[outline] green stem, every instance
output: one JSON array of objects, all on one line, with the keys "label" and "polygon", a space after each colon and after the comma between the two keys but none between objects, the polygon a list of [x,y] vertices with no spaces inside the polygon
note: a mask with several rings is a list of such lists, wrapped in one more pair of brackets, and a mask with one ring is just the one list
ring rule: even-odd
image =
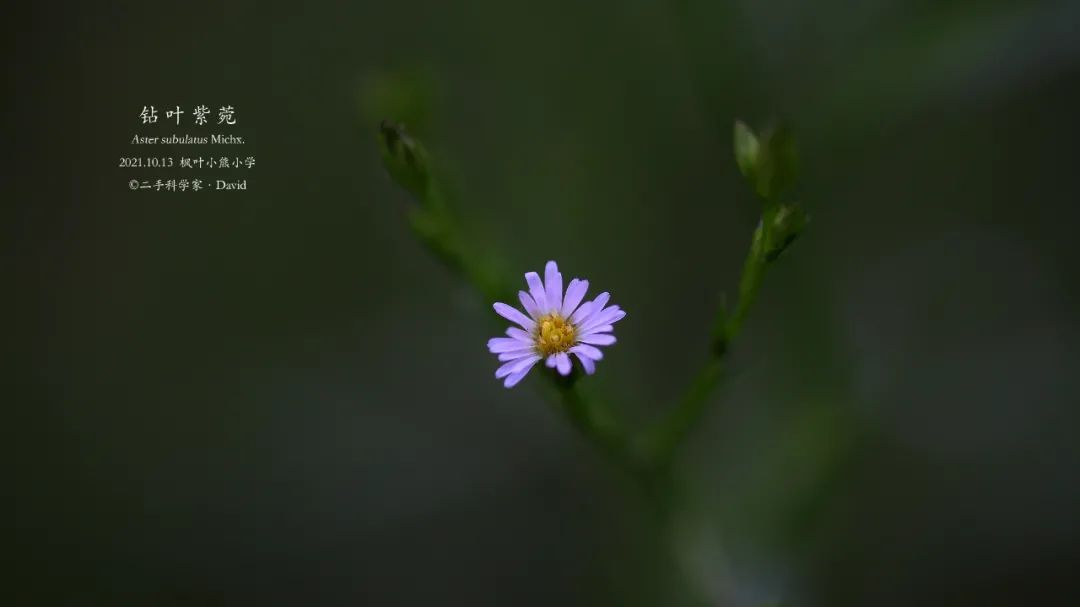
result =
[{"label": "green stem", "polygon": [[713,330],[710,356],[701,369],[680,401],[645,439],[651,465],[659,469],[668,468],[679,446],[702,416],[709,402],[709,397],[723,375],[725,358],[731,343],[740,331],[747,314],[757,295],[767,262],[764,244],[766,240],[765,227],[769,224],[763,219],[756,229],[743,268],[735,307],[730,313],[722,306],[718,311]]},{"label": "green stem", "polygon": [[[410,220],[415,234],[433,254],[452,270],[462,276],[490,301],[504,300],[513,292],[498,270],[484,261],[488,258],[478,252],[458,226],[437,179],[431,178],[419,199],[419,205],[410,211]],[[608,409],[602,406],[598,400],[588,398],[577,389],[578,370],[569,377],[561,377],[552,373],[545,374],[555,386],[566,414],[578,431],[621,467],[635,474],[641,468],[640,460],[625,432],[618,425]]]},{"label": "green stem", "polygon": [[643,500],[657,525],[663,526],[668,523],[673,509],[675,497],[674,483],[670,468],[658,468],[650,465],[644,454],[612,417],[608,408],[601,406],[601,401],[585,397],[576,385],[580,373],[576,370],[568,377],[550,376],[560,395],[564,411],[571,422],[586,439],[599,448],[632,485],[632,491]]},{"label": "green stem", "polygon": [[459,227],[456,219],[452,214],[439,187],[433,182],[428,188],[419,206],[410,210],[410,219],[413,231],[429,250],[434,255],[452,270],[462,276],[488,300],[495,301],[507,298],[513,291],[497,268],[484,261],[486,257],[477,251]]},{"label": "green stem", "polygon": [[768,260],[766,256],[765,244],[767,235],[765,231],[768,224],[765,220],[769,214],[768,210],[755,230],[747,257],[744,263],[739,285],[739,293],[735,308],[730,315],[723,308],[718,312],[717,325],[713,334],[713,350],[721,356],[726,353],[728,345],[734,340],[740,330],[750,308],[756,299]]},{"label": "green stem", "polygon": [[[567,378],[546,374],[554,384],[567,416],[579,432],[637,480],[638,487],[663,512],[670,506],[671,468],[674,453],[704,413],[713,390],[723,376],[724,360],[730,344],[739,332],[750,307],[756,298],[768,259],[769,244],[776,206],[768,205],[755,231],[739,282],[738,299],[730,313],[721,306],[712,331],[712,347],[709,357],[681,400],[645,437],[642,443],[630,440],[629,434],[614,421],[610,411],[597,400],[585,397],[576,386],[578,371]],[[417,198],[418,205],[409,211],[413,231],[430,251],[492,301],[505,299],[514,292],[502,274],[461,230],[439,180],[431,171],[423,147],[396,126],[383,124],[384,159],[392,176]]]},{"label": "green stem", "polygon": [[603,451],[611,460],[634,475],[640,470],[640,459],[631,442],[627,440],[627,435],[615,421],[608,409],[600,405],[598,400],[586,397],[577,386],[579,372],[575,369],[570,376],[565,377],[549,374],[550,378],[557,388],[562,403],[562,407],[568,418],[581,434]]}]

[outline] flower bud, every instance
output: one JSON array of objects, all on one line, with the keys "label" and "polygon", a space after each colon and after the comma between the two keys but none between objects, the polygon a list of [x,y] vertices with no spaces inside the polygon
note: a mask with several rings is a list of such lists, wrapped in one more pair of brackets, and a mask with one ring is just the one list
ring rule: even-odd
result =
[{"label": "flower bud", "polygon": [[427,191],[430,178],[427,154],[422,145],[408,134],[403,126],[384,119],[380,125],[380,148],[384,165],[393,180],[419,200],[423,201]]},{"label": "flower bud", "polygon": [[746,178],[759,196],[768,201],[772,201],[789,192],[794,185],[798,170],[798,163],[795,142],[789,130],[781,126],[768,129],[758,138],[747,125],[737,120],[734,127],[734,149],[736,160],[741,172]]},{"label": "flower bud", "polygon": [[741,121],[736,121],[734,127],[734,151],[736,162],[742,174],[753,184],[756,180],[756,173],[759,151],[759,143],[756,136],[748,126]]},{"label": "flower bud", "polygon": [[771,262],[784,252],[790,245],[803,231],[808,220],[806,214],[796,203],[777,205],[763,216],[763,250],[766,262]]}]

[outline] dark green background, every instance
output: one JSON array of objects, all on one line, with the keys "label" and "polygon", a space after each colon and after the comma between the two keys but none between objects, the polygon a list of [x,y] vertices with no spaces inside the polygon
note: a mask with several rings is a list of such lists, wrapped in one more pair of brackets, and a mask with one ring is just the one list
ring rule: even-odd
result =
[{"label": "dark green background", "polygon": [[[547,605],[674,604],[669,585],[713,605],[1009,605],[1076,601],[1075,571],[1080,555],[1077,269],[1080,3],[654,1],[427,2],[135,2],[29,6],[8,16],[7,142],[14,152],[3,185],[11,383],[5,441],[13,447],[13,604],[114,605]],[[458,210],[471,234],[516,274],[557,258],[566,275],[587,277],[630,313],[589,388],[608,393],[629,425],[643,425],[666,409],[704,357],[710,318],[724,291],[732,292],[757,214],[756,201],[737,173],[730,148],[732,120],[786,119],[798,137],[803,159],[801,198],[813,218],[807,233],[772,270],[732,355],[732,373],[683,455],[678,483],[688,500],[671,550],[650,544],[624,486],[528,382],[508,392],[491,377],[496,364],[483,345],[498,329],[490,308],[423,251],[406,228],[407,197],[386,178],[375,147],[376,125],[385,116],[410,123],[452,177]],[[125,183],[141,170],[116,167],[132,136],[195,132],[138,122],[142,106],[235,105],[245,153],[257,156],[246,193],[129,193]]]}]

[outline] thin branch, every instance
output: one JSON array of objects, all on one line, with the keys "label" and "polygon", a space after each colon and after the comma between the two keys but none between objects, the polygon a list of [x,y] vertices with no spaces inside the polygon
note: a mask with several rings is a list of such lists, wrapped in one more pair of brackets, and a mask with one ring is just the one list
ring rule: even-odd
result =
[{"label": "thin branch", "polygon": [[[723,306],[718,311],[713,330],[711,351],[704,365],[676,406],[639,441],[631,440],[627,431],[615,422],[610,410],[595,399],[586,397],[577,388],[578,371],[565,378],[552,374],[544,375],[555,387],[565,413],[580,433],[618,464],[637,478],[644,492],[655,497],[658,504],[665,502],[661,488],[668,486],[674,453],[704,413],[714,389],[723,376],[725,357],[757,295],[767,264],[776,258],[800,232],[806,220],[797,205],[773,203],[769,200],[789,176],[789,157],[779,155],[793,145],[785,132],[769,133],[760,149],[752,132],[736,125],[736,150],[743,172],[767,202],[754,234],[741,274],[737,300],[730,314]],[[503,299],[514,292],[505,278],[461,231],[439,181],[429,168],[427,152],[399,126],[384,122],[381,128],[383,158],[392,177],[415,197],[419,204],[410,211],[411,225],[418,238],[446,265],[460,274],[491,301]]]},{"label": "thin branch", "polygon": [[756,298],[767,262],[765,247],[765,230],[768,223],[761,221],[757,228],[744,264],[736,304],[730,315],[722,305],[718,311],[713,332],[710,356],[701,369],[680,401],[646,436],[645,443],[648,461],[657,468],[669,466],[677,449],[700,419],[709,401],[710,396],[723,375],[725,358],[731,343],[739,332],[750,308]]}]

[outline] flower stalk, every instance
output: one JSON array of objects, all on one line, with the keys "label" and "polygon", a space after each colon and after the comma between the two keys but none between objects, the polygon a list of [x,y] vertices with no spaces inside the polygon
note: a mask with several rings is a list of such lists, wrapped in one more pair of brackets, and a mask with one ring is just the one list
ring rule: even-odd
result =
[{"label": "flower stalk", "polygon": [[[704,413],[714,390],[723,377],[726,357],[760,291],[765,271],[802,232],[808,220],[799,205],[790,200],[797,170],[794,140],[786,129],[774,128],[764,131],[760,137],[742,122],[735,122],[734,151],[739,170],[762,202],[762,216],[753,234],[738,285],[737,296],[730,309],[721,304],[711,330],[711,346],[705,362],[679,401],[655,424],[638,435],[633,435],[617,421],[606,401],[588,396],[580,390],[581,370],[575,367],[568,371],[559,358],[558,372],[544,373],[570,422],[583,436],[639,481],[640,489],[664,510],[670,497],[670,471],[675,455]],[[391,177],[417,201],[409,210],[412,229],[424,245],[440,260],[471,283],[489,301],[505,300],[514,292],[504,274],[489,261],[492,257],[482,255],[465,235],[453,215],[442,184],[432,170],[429,153],[400,125],[383,121],[379,133],[383,161]],[[536,333],[541,354],[555,347],[550,340],[560,337],[553,333]],[[535,364],[531,355],[522,364]],[[522,379],[515,374],[513,384]],[[556,366],[554,357],[548,366]]]},{"label": "flower stalk", "polygon": [[493,300],[511,292],[508,283],[480,251],[476,250],[458,222],[447,199],[446,190],[423,145],[408,133],[404,126],[384,119],[380,125],[378,142],[384,166],[394,182],[408,192],[415,202],[408,210],[409,222],[413,232],[435,257],[464,278],[486,298]]},{"label": "flower stalk", "polygon": [[725,359],[749,312],[758,295],[767,267],[781,255],[801,233],[805,227],[807,219],[800,206],[787,200],[796,178],[798,163],[794,141],[788,130],[781,127],[769,128],[760,138],[743,122],[735,121],[733,148],[737,165],[750,186],[761,199],[764,211],[754,231],[739,281],[736,301],[730,311],[723,303],[719,306],[712,329],[709,356],[681,399],[645,438],[647,460],[653,468],[662,469],[669,467],[677,450],[704,413],[714,389],[723,377]]}]

